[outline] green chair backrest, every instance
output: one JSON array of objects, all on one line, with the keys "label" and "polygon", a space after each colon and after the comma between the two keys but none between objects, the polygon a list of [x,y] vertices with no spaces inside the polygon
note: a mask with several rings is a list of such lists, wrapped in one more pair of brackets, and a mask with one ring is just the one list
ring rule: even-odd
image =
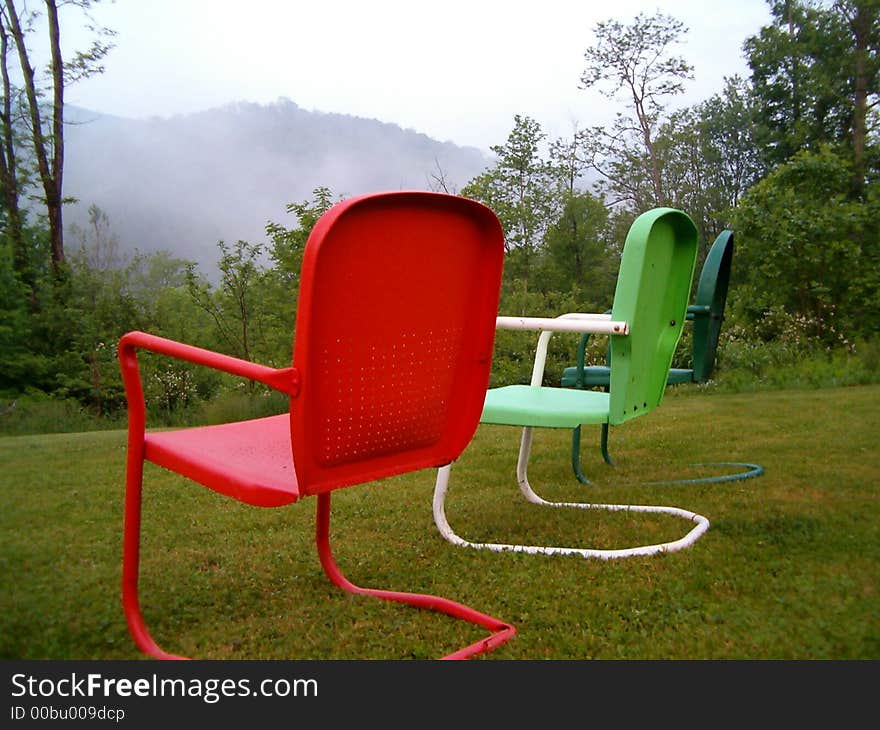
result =
[{"label": "green chair backrest", "polygon": [[695,225],[685,213],[669,208],[657,208],[640,215],[632,225],[625,241],[612,308],[612,319],[629,322],[630,335],[611,337],[610,423],[614,425],[647,413],[662,402],[669,370],[685,319],[696,260],[698,235]]},{"label": "green chair backrest", "polygon": [[734,233],[725,229],[716,239],[707,255],[698,284],[694,305],[688,309],[693,312],[693,382],[703,383],[709,379],[713,371],[729,285],[733,251]]}]

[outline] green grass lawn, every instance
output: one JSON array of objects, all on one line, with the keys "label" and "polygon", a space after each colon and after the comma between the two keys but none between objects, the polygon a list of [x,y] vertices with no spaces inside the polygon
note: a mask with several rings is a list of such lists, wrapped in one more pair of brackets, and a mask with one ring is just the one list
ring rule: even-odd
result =
[{"label": "green grass lawn", "polygon": [[[610,446],[618,466],[606,467],[598,450],[598,428],[584,428],[583,466],[595,485],[578,485],[569,467],[569,431],[537,431],[530,472],[533,487],[546,499],[678,506],[708,516],[712,527],[692,548],[674,554],[609,561],[474,551],[449,545],[437,532],[430,514],[434,472],[423,472],[335,493],[333,543],[340,568],[359,585],[438,593],[514,623],[518,634],[488,659],[880,659],[880,449],[880,385],[845,388],[729,395],[671,391],[657,411],[612,430]],[[313,543],[315,499],[281,509],[260,509],[238,504],[153,466],[146,465],[141,603],[154,637],[164,649],[202,658],[329,659],[436,658],[482,636],[481,631],[442,615],[348,594],[333,586],[321,571]],[[127,659],[141,657],[128,634],[119,597],[125,442],[123,431],[0,438],[0,580],[0,657],[7,659]],[[519,429],[483,426],[453,470],[446,514],[459,535],[475,540],[619,548],[680,537],[690,526],[675,517],[556,509],[530,505],[519,494],[514,475]],[[763,477],[717,484],[647,486],[647,481],[702,474],[687,465],[707,461],[754,462],[765,468]]]}]

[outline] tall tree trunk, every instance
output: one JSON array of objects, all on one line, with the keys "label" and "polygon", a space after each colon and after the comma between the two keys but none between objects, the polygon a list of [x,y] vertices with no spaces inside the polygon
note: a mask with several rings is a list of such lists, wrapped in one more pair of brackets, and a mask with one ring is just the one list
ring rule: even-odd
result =
[{"label": "tall tree trunk", "polygon": [[2,203],[7,222],[6,233],[12,245],[14,266],[16,271],[23,280],[27,280],[28,266],[28,257],[25,247],[22,226],[22,218],[19,204],[20,194],[17,173],[17,159],[15,151],[13,122],[12,117],[12,88],[7,65],[9,36],[6,31],[2,16],[0,16],[0,72],[2,76],[3,110],[0,114],[0,136],[2,143],[0,150],[0,182],[3,190]]},{"label": "tall tree trunk", "polygon": [[637,118],[642,135],[642,141],[649,160],[652,192],[654,197],[653,206],[665,205],[665,198],[660,167],[652,135],[652,125],[645,108],[644,97],[637,91],[635,80],[630,80],[630,86]]},{"label": "tall tree trunk", "polygon": [[[28,105],[32,140],[40,178],[42,183],[49,224],[51,265],[56,275],[64,259],[61,183],[63,164],[63,68],[60,49],[58,17],[56,0],[45,0],[48,13],[54,90],[53,101],[52,138],[47,140],[43,130],[43,122],[35,80],[35,71],[31,64],[19,15],[13,0],[5,0],[9,22],[18,53]],[[51,162],[49,156],[49,145],[54,149]]]},{"label": "tall tree trunk", "polygon": [[865,186],[866,164],[865,154],[868,84],[868,60],[870,35],[872,27],[877,19],[878,11],[876,7],[867,8],[863,3],[855,3],[854,11],[851,16],[847,14],[847,19],[854,38],[855,52],[854,85],[854,103],[852,125],[853,173],[853,193],[858,197],[862,196]]},{"label": "tall tree trunk", "polygon": [[47,188],[46,195],[49,211],[51,251],[53,266],[64,261],[63,222],[63,198],[64,134],[64,68],[60,45],[60,35],[58,13],[56,0],[45,0],[49,25],[51,52],[51,64],[53,80],[52,137],[53,157],[51,163],[49,186],[52,198]]},{"label": "tall tree trunk", "polygon": [[791,97],[792,129],[796,136],[796,144],[792,147],[789,142],[789,147],[786,151],[786,158],[792,154],[803,144],[798,135],[799,124],[801,116],[800,91],[799,84],[800,78],[800,52],[797,45],[797,39],[796,26],[794,18],[794,8],[791,0],[786,0],[786,8],[789,42],[789,76],[791,80]]}]

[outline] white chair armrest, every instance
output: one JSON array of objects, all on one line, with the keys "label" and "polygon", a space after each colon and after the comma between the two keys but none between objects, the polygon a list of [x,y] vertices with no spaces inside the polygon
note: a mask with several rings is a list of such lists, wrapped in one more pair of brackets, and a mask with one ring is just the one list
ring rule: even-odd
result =
[{"label": "white chair armrest", "polygon": [[627,321],[613,321],[610,314],[577,313],[566,313],[554,318],[498,316],[496,320],[496,328],[526,330],[536,330],[541,332],[537,343],[531,381],[531,386],[540,386],[542,383],[549,341],[554,332],[569,332],[623,335],[629,335],[629,327]]}]

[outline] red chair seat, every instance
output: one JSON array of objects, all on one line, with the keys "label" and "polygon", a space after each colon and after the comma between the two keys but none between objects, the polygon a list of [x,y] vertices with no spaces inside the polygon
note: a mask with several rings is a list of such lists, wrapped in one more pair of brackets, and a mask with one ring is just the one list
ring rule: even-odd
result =
[{"label": "red chair seat", "polygon": [[281,506],[295,502],[299,497],[291,450],[290,414],[219,425],[150,433],[145,436],[145,458],[150,461],[187,477],[215,491],[252,505],[270,507]]}]

